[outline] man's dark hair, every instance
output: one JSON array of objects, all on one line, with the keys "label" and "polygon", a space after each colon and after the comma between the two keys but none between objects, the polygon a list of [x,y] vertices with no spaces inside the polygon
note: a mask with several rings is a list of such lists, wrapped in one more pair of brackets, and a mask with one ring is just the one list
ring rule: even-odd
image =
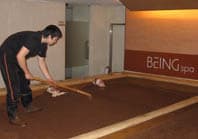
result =
[{"label": "man's dark hair", "polygon": [[61,38],[62,37],[62,33],[60,29],[55,25],[48,25],[42,32],[43,37],[45,38],[49,36],[50,34],[52,38],[55,37]]}]

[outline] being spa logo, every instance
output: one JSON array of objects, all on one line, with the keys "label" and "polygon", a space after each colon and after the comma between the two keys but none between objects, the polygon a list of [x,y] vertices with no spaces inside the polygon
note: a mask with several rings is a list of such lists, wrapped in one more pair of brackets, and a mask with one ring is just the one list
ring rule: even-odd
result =
[{"label": "being spa logo", "polygon": [[146,68],[153,69],[166,70],[178,72],[181,72],[185,74],[188,73],[192,73],[196,72],[196,71],[195,67],[192,66],[182,65],[180,59],[174,58],[168,58],[153,56],[147,56],[146,61]]}]

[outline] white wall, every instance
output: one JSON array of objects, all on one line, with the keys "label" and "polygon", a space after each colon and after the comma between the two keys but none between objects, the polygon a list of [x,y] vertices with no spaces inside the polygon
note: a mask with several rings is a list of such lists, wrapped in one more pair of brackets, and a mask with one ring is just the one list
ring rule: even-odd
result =
[{"label": "white wall", "polygon": [[94,6],[90,6],[90,31],[89,36],[90,43],[89,67],[89,75],[92,75],[104,73],[104,69],[109,63],[109,50],[110,34],[109,36],[110,24],[113,23],[125,23],[125,7],[123,6],[108,6],[92,5]]},{"label": "white wall", "polygon": [[[1,21],[0,24],[1,28],[0,37],[0,43],[2,43],[7,37],[9,35],[16,32],[26,30],[40,30],[44,28],[46,26],[50,24],[54,24],[58,25],[59,21],[61,21],[65,22],[65,4],[60,2],[37,2],[29,0],[1,0],[0,5],[1,12],[0,13],[0,17]],[[50,70],[55,79],[60,80],[64,79],[65,75],[65,41],[65,26],[59,26],[63,33],[63,38],[59,41],[57,45],[48,49],[47,60],[49,67]],[[36,58],[34,58],[28,61],[28,63],[29,67],[33,74],[37,76],[42,76],[42,75],[37,65],[37,61]],[[2,80],[2,77],[0,75],[0,88],[4,87],[4,84]]]}]

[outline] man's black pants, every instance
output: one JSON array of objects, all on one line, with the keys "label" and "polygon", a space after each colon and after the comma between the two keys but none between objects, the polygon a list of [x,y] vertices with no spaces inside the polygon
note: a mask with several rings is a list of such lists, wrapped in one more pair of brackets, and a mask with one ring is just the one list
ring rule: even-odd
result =
[{"label": "man's black pants", "polygon": [[3,79],[5,83],[7,91],[6,103],[7,109],[7,113],[9,118],[15,118],[17,111],[17,104],[18,104],[20,100],[24,107],[27,107],[32,101],[32,91],[30,87],[29,88],[30,82],[30,81],[26,79],[23,71],[19,66],[17,62],[17,60],[9,59],[9,56],[6,55],[6,53],[0,52],[0,67]]}]

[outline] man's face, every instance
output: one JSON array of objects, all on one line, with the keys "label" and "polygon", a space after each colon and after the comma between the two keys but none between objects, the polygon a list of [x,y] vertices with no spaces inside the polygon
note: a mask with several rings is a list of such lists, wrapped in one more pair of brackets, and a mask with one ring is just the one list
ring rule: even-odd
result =
[{"label": "man's face", "polygon": [[50,34],[47,38],[47,42],[49,46],[53,46],[54,45],[58,42],[59,38],[58,37],[54,37],[52,38]]}]

